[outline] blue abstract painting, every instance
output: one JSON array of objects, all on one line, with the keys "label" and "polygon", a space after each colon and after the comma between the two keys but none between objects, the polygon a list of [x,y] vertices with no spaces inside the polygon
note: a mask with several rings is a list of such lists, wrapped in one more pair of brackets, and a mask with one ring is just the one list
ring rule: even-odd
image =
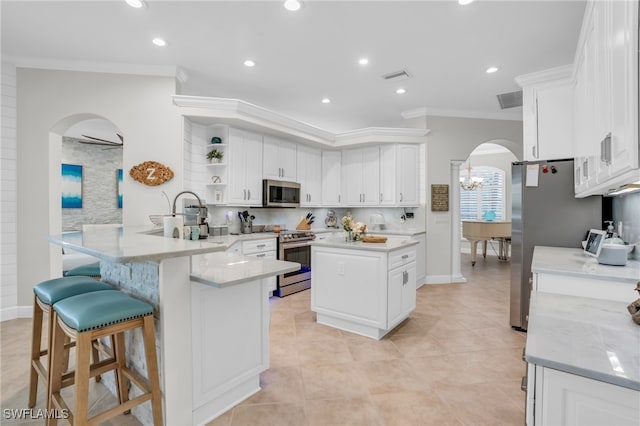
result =
[{"label": "blue abstract painting", "polygon": [[62,164],[62,208],[82,208],[82,166],[78,165]]},{"label": "blue abstract painting", "polygon": [[122,209],[123,205],[123,196],[122,192],[123,174],[123,169],[117,169],[117,207]]}]

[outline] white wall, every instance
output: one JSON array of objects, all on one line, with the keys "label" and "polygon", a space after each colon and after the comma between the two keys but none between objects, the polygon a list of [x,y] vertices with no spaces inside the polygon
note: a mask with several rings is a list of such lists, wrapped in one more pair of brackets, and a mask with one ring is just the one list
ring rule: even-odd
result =
[{"label": "white wall", "polygon": [[518,158],[522,158],[522,122],[516,121],[463,118],[428,116],[426,120],[426,127],[430,130],[426,147],[427,191],[426,223],[427,235],[427,283],[450,282],[452,273],[451,246],[451,209],[447,212],[432,212],[430,208],[430,184],[451,184],[451,160],[465,160],[476,147],[485,142],[497,143],[510,149]]},{"label": "white wall", "polygon": [[[60,257],[58,249],[44,240],[45,236],[60,233],[60,186],[61,136],[69,126],[82,119],[101,117],[110,121],[124,134],[123,162],[124,176],[123,191],[126,196],[122,222],[128,226],[148,223],[148,213],[166,210],[166,200],[161,195],[162,189],[172,197],[182,189],[182,132],[180,116],[170,97],[175,93],[175,79],[167,77],[142,76],[17,68],[17,98],[18,162],[17,173],[18,245],[17,249],[18,269],[18,306],[31,308],[32,285],[55,276],[62,270],[59,262],[56,267],[56,256]],[[132,166],[148,160],[158,161],[172,168],[176,175],[173,180],[156,187],[142,185],[127,176]]]},{"label": "white wall", "polygon": [[17,208],[16,204],[17,194],[16,168],[17,162],[16,131],[16,69],[14,65],[3,61],[1,68],[1,87],[0,91],[1,103],[1,131],[0,166],[0,303],[0,321],[17,317],[17,248],[16,244],[17,236],[16,226],[17,216]]}]

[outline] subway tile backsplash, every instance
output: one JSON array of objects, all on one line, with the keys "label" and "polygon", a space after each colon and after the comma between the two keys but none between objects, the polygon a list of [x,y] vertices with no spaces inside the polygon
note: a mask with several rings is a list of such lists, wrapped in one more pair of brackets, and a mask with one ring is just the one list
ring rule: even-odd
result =
[{"label": "subway tile backsplash", "polygon": [[614,224],[617,227],[618,222],[622,222],[622,239],[626,242],[637,244],[633,254],[633,258],[640,260],[640,192],[632,193],[618,196],[613,199],[613,216]]}]

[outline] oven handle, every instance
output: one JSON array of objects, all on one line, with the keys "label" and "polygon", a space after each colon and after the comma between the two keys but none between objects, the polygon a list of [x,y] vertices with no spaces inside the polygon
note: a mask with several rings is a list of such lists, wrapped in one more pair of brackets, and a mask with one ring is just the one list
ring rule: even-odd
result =
[{"label": "oven handle", "polygon": [[305,242],[300,242],[294,243],[296,242],[288,243],[282,243],[280,246],[281,250],[283,249],[296,248],[308,246],[310,246],[311,242],[312,241],[303,241]]}]

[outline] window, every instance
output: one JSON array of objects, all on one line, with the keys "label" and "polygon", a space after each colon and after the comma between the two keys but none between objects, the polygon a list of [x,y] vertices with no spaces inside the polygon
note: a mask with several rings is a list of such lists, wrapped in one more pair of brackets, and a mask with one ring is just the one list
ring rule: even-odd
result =
[{"label": "window", "polygon": [[[486,211],[492,211],[496,214],[494,220],[499,221],[505,220],[505,171],[494,167],[479,166],[471,169],[471,177],[479,177],[483,179],[480,188],[470,191],[460,190],[460,198],[461,220],[482,220]],[[460,177],[466,177],[468,173],[467,169],[460,170]]]}]

